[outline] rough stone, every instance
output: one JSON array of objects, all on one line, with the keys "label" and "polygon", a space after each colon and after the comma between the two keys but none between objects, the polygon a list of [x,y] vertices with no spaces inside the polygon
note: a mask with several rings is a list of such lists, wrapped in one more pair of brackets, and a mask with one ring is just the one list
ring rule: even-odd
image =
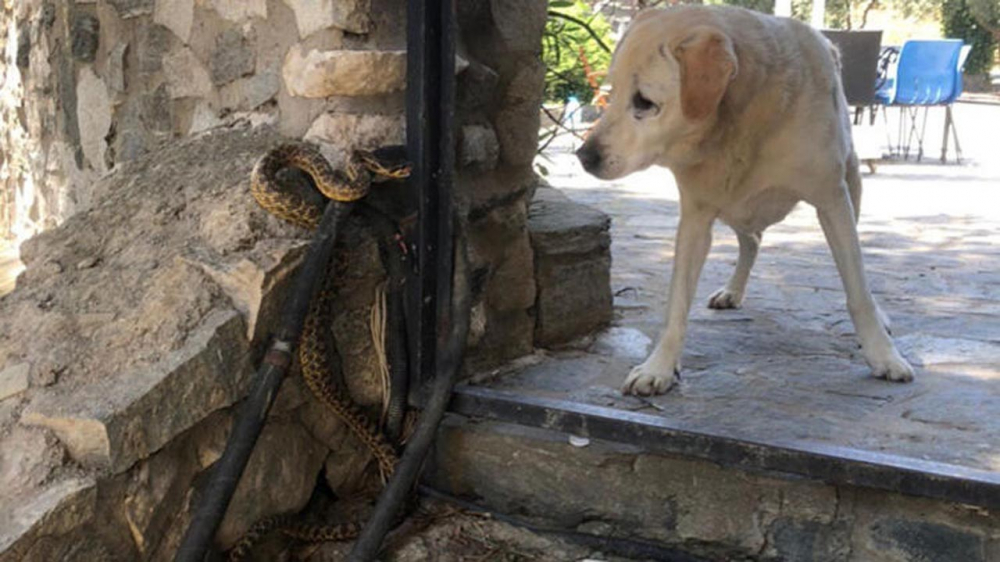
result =
[{"label": "rough stone", "polygon": [[13,553],[20,549],[26,549],[41,537],[63,535],[93,519],[95,509],[97,490],[94,479],[89,477],[70,477],[52,482],[45,489],[30,497],[11,503],[10,508],[0,509],[0,559],[4,562],[13,562],[21,560],[51,560],[60,558],[7,556],[7,553]]},{"label": "rough stone", "polygon": [[610,283],[610,220],[604,213],[570,200],[559,191],[551,188],[538,188],[529,209],[528,226],[535,255],[535,273],[538,292],[536,311],[537,319],[535,339],[539,345],[552,345],[569,341],[598,329],[611,321],[613,300]]},{"label": "rough stone", "polygon": [[129,48],[129,44],[124,42],[120,42],[108,53],[107,65],[105,74],[105,78],[108,88],[117,93],[124,93],[127,87],[126,74],[126,56]]},{"label": "rough stone", "polygon": [[501,108],[494,122],[501,149],[501,156],[504,162],[512,166],[527,165],[531,163],[535,156],[538,143],[538,130],[540,123],[540,117],[538,109],[544,84],[546,68],[536,57],[530,57],[525,59],[509,83],[505,93]]},{"label": "rough stone", "polygon": [[471,167],[481,170],[490,170],[496,167],[499,155],[499,144],[495,133],[492,127],[483,125],[471,125],[461,128],[461,142],[459,146],[458,164],[463,167]]},{"label": "rough stone", "polygon": [[267,515],[297,512],[305,506],[310,497],[327,455],[327,449],[311,437],[303,427],[296,423],[280,423],[272,422],[265,426],[259,438],[217,534],[217,540],[222,546],[227,548],[240,538],[253,523]]},{"label": "rough stone", "polygon": [[163,66],[163,60],[170,49],[173,39],[173,33],[164,26],[155,24],[146,26],[137,30],[137,47],[136,52],[139,72],[144,74],[158,72]]},{"label": "rough stone", "polygon": [[807,520],[798,520],[791,518],[779,518],[772,526],[771,546],[781,560],[799,560],[815,562],[837,562],[850,559],[850,546],[849,527],[843,520],[833,524]]},{"label": "rough stone", "polygon": [[107,0],[117,11],[119,15],[122,19],[128,19],[153,13],[154,5],[155,0]]},{"label": "rough stone", "polygon": [[402,90],[405,86],[406,66],[406,51],[355,51],[343,50],[321,51],[314,49],[306,51],[304,45],[300,44],[291,48],[286,56],[283,69],[283,75],[286,86],[292,95],[311,98],[323,98],[331,96],[370,96]]},{"label": "rough stone", "polygon": [[370,149],[388,145],[396,145],[405,143],[405,121],[402,115],[386,115],[339,113],[324,113],[315,120],[304,136],[305,140],[321,143],[325,147],[324,153],[333,165],[337,165],[344,161],[352,149]]},{"label": "rough stone", "polygon": [[154,22],[171,30],[186,45],[190,40],[194,15],[194,0],[158,0],[155,5]]},{"label": "rough stone", "polygon": [[78,61],[85,62],[94,62],[99,45],[100,29],[100,21],[94,16],[84,14],[75,18],[72,29],[71,46],[71,51],[73,55]]},{"label": "rough stone", "polygon": [[[206,318],[203,326],[189,338],[187,344],[153,367],[137,373],[123,373],[77,391],[48,394],[31,402],[22,415],[22,423],[46,427],[55,432],[75,460],[89,466],[107,467],[114,472],[120,472],[164,446],[171,439],[214,411],[229,406],[241,396],[252,371],[241,317],[236,312],[215,312]],[[159,420],[155,425],[146,422],[151,419]]]},{"label": "rough stone", "polygon": [[223,107],[238,109],[244,111],[251,111],[273,99],[279,94],[281,83],[281,76],[276,72],[264,71],[223,86],[220,91],[220,96]]},{"label": "rough stone", "polygon": [[252,18],[267,19],[268,15],[266,0],[206,0],[206,3],[210,6],[222,17],[227,20],[238,23],[242,23]]},{"label": "rough stone", "polygon": [[917,561],[958,560],[973,562],[988,562],[984,557],[984,540],[978,534],[928,521],[897,519],[888,519],[875,523],[870,530],[872,540],[885,555],[885,560],[895,562]]},{"label": "rough stone", "polygon": [[214,49],[211,55],[209,65],[211,73],[212,81],[217,86],[229,83],[239,78],[253,73],[255,65],[255,56],[252,44],[239,29],[229,28],[217,37]]},{"label": "rough stone", "polygon": [[163,65],[171,97],[175,99],[187,97],[203,97],[212,92],[212,82],[209,74],[195,54],[188,47],[184,47],[163,57]]},{"label": "rough stone", "polygon": [[335,27],[352,33],[359,34],[367,33],[371,27],[371,21],[368,14],[370,10],[370,0],[283,0],[294,11],[300,38],[304,39],[317,31],[331,27]]},{"label": "rough stone", "polygon": [[81,70],[78,79],[76,101],[81,147],[86,158],[93,169],[102,172],[107,170],[105,155],[107,148],[107,143],[105,139],[112,123],[111,102],[107,89],[104,84],[88,66]]},{"label": "rough stone", "polygon": [[29,374],[31,366],[29,363],[22,363],[10,366],[0,371],[0,401],[19,394],[28,389],[29,385]]},{"label": "rough stone", "polygon": [[538,54],[541,50],[541,39],[547,19],[546,14],[548,4],[547,0],[489,0],[490,8],[495,26],[509,51],[525,51]]}]

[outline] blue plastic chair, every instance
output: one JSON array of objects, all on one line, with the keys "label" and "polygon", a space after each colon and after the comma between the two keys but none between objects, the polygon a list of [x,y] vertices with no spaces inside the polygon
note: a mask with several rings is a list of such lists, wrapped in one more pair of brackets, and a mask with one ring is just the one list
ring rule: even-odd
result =
[{"label": "blue plastic chair", "polygon": [[[876,98],[883,106],[900,106],[899,139],[904,158],[908,156],[914,137],[918,144],[918,161],[922,158],[927,116],[930,106],[945,106],[946,114],[942,160],[946,159],[948,132],[953,132],[957,153],[960,159],[960,149],[950,106],[962,92],[962,65],[969,49],[961,40],[946,39],[942,40],[908,40],[900,49],[895,75],[885,81],[876,93]],[[923,124],[918,128],[919,110],[924,107]],[[903,133],[908,124],[906,143],[902,144]]]}]

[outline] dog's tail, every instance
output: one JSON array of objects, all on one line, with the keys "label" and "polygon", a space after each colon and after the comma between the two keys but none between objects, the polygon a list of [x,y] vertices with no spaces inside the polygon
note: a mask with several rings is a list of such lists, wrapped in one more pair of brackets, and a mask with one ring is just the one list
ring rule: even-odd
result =
[{"label": "dog's tail", "polygon": [[856,224],[860,216],[860,210],[862,190],[862,184],[858,158],[856,152],[852,147],[846,163],[845,178],[848,188],[849,194],[854,211]]}]

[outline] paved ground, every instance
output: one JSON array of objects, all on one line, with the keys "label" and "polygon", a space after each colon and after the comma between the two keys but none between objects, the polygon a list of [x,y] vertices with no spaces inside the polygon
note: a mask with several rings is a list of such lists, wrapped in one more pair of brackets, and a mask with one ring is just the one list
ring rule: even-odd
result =
[{"label": "paved ground", "polygon": [[[812,209],[801,205],[785,222],[767,231],[742,311],[711,311],[704,306],[708,295],[724,283],[736,262],[737,239],[723,224],[716,227],[713,248],[700,283],[685,350],[683,383],[668,395],[649,400],[621,397],[616,389],[632,365],[642,361],[661,323],[677,216],[677,193],[670,174],[661,170],[644,172],[612,184],[586,177],[564,146],[549,151],[550,181],[576,199],[613,215],[613,284],[616,324],[585,349],[555,353],[543,362],[495,383],[498,387],[665,415],[683,426],[721,432],[746,439],[842,446],[954,464],[1000,472],[1000,177],[995,138],[1000,126],[1000,106],[961,104],[955,110],[967,161],[963,165],[930,163],[883,163],[874,175],[866,175],[860,227],[870,285],[893,323],[896,342],[918,371],[913,384],[893,384],[871,378],[857,348],[840,281]],[[941,126],[932,113],[925,154],[938,155]]]}]

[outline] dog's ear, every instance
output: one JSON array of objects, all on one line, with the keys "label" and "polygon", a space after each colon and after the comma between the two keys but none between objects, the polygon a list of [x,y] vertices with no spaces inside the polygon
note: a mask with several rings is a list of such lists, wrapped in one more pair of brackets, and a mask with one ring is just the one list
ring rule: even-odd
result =
[{"label": "dog's ear", "polygon": [[698,26],[693,29],[679,42],[673,48],[673,54],[681,66],[681,103],[684,116],[693,120],[701,120],[711,115],[717,108],[723,97],[730,82],[737,75],[738,65],[731,39],[718,28],[707,26]]}]

